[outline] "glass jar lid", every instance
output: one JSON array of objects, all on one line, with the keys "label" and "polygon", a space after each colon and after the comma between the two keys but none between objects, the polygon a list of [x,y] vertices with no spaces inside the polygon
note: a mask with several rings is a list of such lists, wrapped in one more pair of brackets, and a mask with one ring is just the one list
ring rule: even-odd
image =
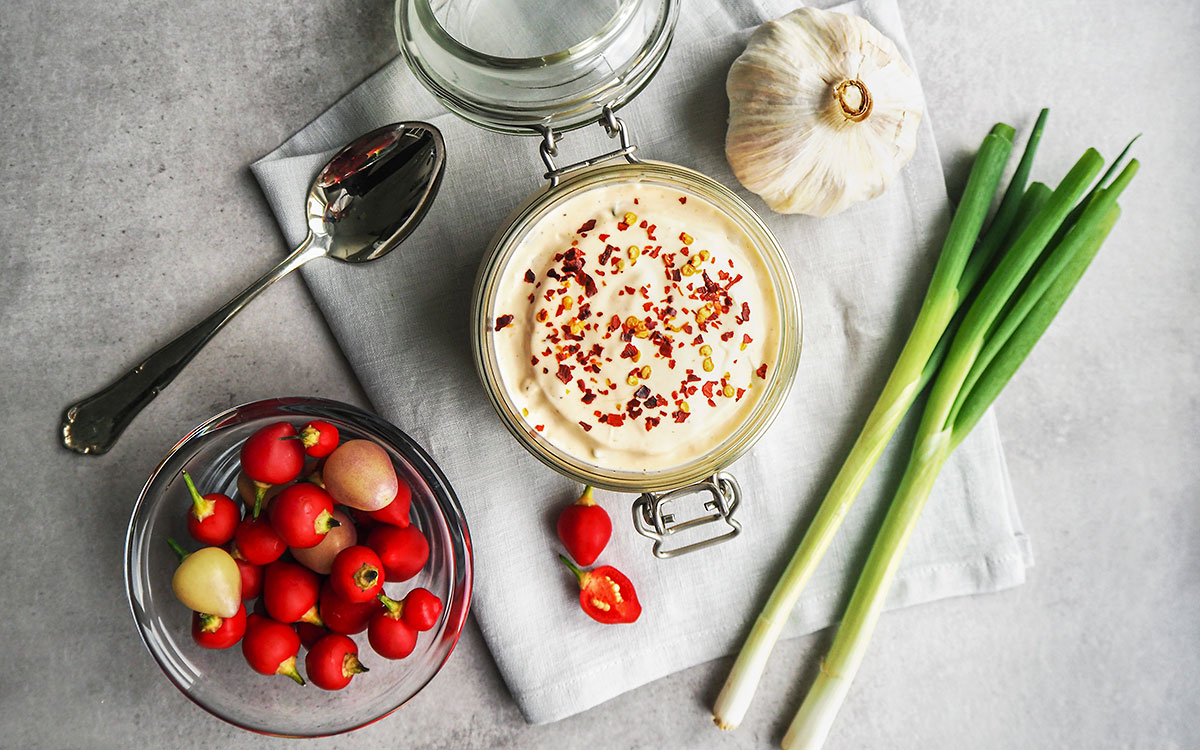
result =
[{"label": "glass jar lid", "polygon": [[485,129],[527,135],[550,128],[562,132],[598,121],[606,107],[615,110],[634,97],[651,79],[667,53],[678,15],[679,0],[560,0],[551,4],[541,0],[397,0],[395,24],[400,47],[415,76],[450,110]]}]

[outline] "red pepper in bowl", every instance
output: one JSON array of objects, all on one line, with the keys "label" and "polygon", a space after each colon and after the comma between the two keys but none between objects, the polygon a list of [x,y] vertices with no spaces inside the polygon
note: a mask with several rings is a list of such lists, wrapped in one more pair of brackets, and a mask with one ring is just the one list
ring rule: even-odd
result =
[{"label": "red pepper in bowl", "polygon": [[584,612],[597,621],[604,624],[614,624],[631,623],[638,619],[642,609],[635,590],[630,580],[623,574],[611,566],[601,566],[589,571],[582,570],[576,566],[565,556],[559,554],[559,558],[576,576],[580,586],[580,603]]}]

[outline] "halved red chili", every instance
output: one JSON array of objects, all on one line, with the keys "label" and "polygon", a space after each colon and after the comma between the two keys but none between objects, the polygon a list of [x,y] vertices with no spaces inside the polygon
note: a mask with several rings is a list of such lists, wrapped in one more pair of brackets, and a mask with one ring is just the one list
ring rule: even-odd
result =
[{"label": "halved red chili", "polygon": [[580,586],[580,604],[585,613],[600,623],[607,624],[631,623],[637,620],[641,613],[642,608],[633,585],[625,575],[611,566],[601,566],[588,571],[581,570],[563,555],[559,555],[559,559],[576,575]]}]

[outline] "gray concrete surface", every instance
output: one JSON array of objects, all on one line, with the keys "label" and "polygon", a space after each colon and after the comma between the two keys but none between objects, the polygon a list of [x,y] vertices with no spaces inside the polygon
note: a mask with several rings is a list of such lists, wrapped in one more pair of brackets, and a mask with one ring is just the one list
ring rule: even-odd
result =
[{"label": "gray concrete surface", "polygon": [[[279,394],[317,394],[362,403],[362,397],[299,278],[289,279],[239,317],[133,425],[116,451],[102,458],[78,457],[57,447],[55,429],[63,405],[108,381],[165,338],[193,322],[279,257],[283,244],[246,167],[395,53],[388,1],[281,3],[258,0],[197,0],[188,3],[7,0],[0,8],[0,199],[4,240],[0,258],[0,493],[5,509],[0,558],[9,588],[0,601],[0,745],[15,748],[283,746],[222,724],[193,706],[168,684],[139,643],[125,603],[120,552],[128,514],[145,475],[188,426],[233,403]],[[997,407],[1015,487],[1038,562],[1025,586],[999,595],[952,600],[887,615],[831,740],[831,747],[927,748],[1200,747],[1200,563],[1198,341],[1197,203],[1200,10],[1190,2],[1072,1],[944,2],[916,0],[901,3],[952,191],[961,187],[971,147],[996,119],[1024,122],[1044,103],[1055,109],[1040,160],[1042,174],[1060,174],[1086,144],[1112,155],[1137,131],[1143,172],[1124,200],[1125,216],[1081,287]],[[827,632],[782,644],[744,728],[723,736],[708,723],[708,712],[729,660],[698,666],[553,726],[525,726],[472,625],[445,671],[404,711],[354,735],[309,743],[311,747],[750,748],[776,744],[829,637]]]}]

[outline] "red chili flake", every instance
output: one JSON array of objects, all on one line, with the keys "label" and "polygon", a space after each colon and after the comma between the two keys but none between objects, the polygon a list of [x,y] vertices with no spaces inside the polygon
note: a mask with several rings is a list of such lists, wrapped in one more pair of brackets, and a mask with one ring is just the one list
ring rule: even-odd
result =
[{"label": "red chili flake", "polygon": [[660,398],[655,396],[651,396],[644,401],[644,405],[648,408],[656,408],[660,403]]},{"label": "red chili flake", "polygon": [[713,389],[716,384],[713,380],[705,383],[701,390],[705,397],[710,400],[710,405],[713,397]]},{"label": "red chili flake", "polygon": [[698,346],[702,344],[704,340],[702,333],[694,338],[692,342],[692,346]]},{"label": "red chili flake", "polygon": [[536,294],[532,293],[528,295],[528,300],[529,304],[533,304],[535,297],[535,295]]},{"label": "red chili flake", "polygon": [[621,327],[621,320],[618,316],[614,314],[609,321],[608,328],[610,331],[615,330]]},{"label": "red chili flake", "polygon": [[629,228],[628,227],[629,225],[622,221],[617,224],[617,229],[620,231],[624,231]]},{"label": "red chili flake", "polygon": [[686,389],[686,393],[689,397],[693,395],[697,392],[697,388],[694,386],[690,386]]},{"label": "red chili flake", "polygon": [[599,234],[597,235],[597,239],[602,242],[604,242],[608,239],[610,235],[605,233],[603,234]]},{"label": "red chili flake", "polygon": [[548,374],[548,372],[549,372],[547,368],[543,367],[542,369],[542,373],[544,374]]},{"label": "red chili flake", "polygon": [[755,371],[757,376],[763,379],[766,379],[767,367],[768,367],[766,363],[764,363]]},{"label": "red chili flake", "polygon": [[748,322],[750,319],[750,308],[747,302],[743,302],[741,306],[741,313],[740,315],[742,322]]},{"label": "red chili flake", "polygon": [[646,220],[642,220],[639,224],[639,228],[645,229],[648,225],[648,223]]},{"label": "red chili flake", "polygon": [[684,196],[682,196],[678,199],[681,204],[686,204],[687,198]]},{"label": "red chili flake", "polygon": [[628,343],[620,354],[621,358],[634,358],[639,354],[638,349],[632,343]]},{"label": "red chili flake", "polygon": [[539,361],[536,355],[531,357],[531,366],[535,366],[537,365]]},{"label": "red chili flake", "polygon": [[577,231],[577,233],[581,233],[589,231],[595,228],[596,224],[596,219],[590,219],[583,224]]},{"label": "red chili flake", "polygon": [[540,432],[544,431],[545,426],[543,425],[536,425],[535,428],[536,431]]},{"label": "red chili flake", "polygon": [[722,333],[720,337],[722,341],[729,341],[734,335],[734,331],[726,331],[728,332]]},{"label": "red chili flake", "polygon": [[605,249],[598,258],[598,264],[602,266],[607,264],[614,252],[619,249],[611,245],[606,245]]},{"label": "red chili flake", "polygon": [[495,331],[499,331],[508,326],[513,322],[514,316],[510,314],[505,314],[497,317],[495,324]]},{"label": "red chili flake", "polygon": [[536,281],[536,277],[531,269],[527,269],[524,275],[525,281],[529,283],[533,283]]},{"label": "red chili flake", "polygon": [[650,395],[650,391],[648,387],[643,384],[638,389],[634,394],[634,397],[638,399],[647,399]]},{"label": "red chili flake", "polygon": [[596,394],[589,391],[590,392],[585,393],[581,400],[585,404],[590,404],[596,399]]},{"label": "red chili flake", "polygon": [[670,277],[672,281],[676,282],[680,282],[682,278],[681,272],[677,269],[672,269],[670,272]]},{"label": "red chili flake", "polygon": [[572,366],[565,364],[560,364],[556,376],[559,380],[565,384],[570,384],[572,377]]},{"label": "red chili flake", "polygon": [[650,431],[652,428],[657,427],[660,423],[660,418],[654,417],[647,417],[644,422],[646,431]]},{"label": "red chili flake", "polygon": [[656,241],[656,237],[654,237],[654,233],[656,230],[656,224],[651,224],[647,229],[647,234],[648,238],[652,241]]},{"label": "red chili flake", "polygon": [[738,387],[735,400],[740,401],[740,400],[746,392],[745,389],[739,388]]},{"label": "red chili flake", "polygon": [[633,201],[635,205],[639,204],[639,199],[635,197]]},{"label": "red chili flake", "polygon": [[753,339],[747,334],[743,334],[742,344],[745,345],[752,343]]},{"label": "red chili flake", "polygon": [[686,375],[685,383],[698,382],[702,380],[690,369],[686,371],[687,377]]},{"label": "red chili flake", "polygon": [[[659,355],[665,358],[669,358],[672,353],[672,342],[664,337],[663,341],[659,343]],[[673,368],[673,359],[671,365]]]},{"label": "red chili flake", "polygon": [[598,290],[592,277],[581,270],[576,272],[576,279],[580,284],[584,286],[586,295],[590,297],[596,295]]},{"label": "red chili flake", "polygon": [[587,423],[583,421],[579,421],[578,424],[586,431],[590,431],[593,427]]},{"label": "red chili flake", "polygon": [[624,414],[607,414],[607,423],[611,426],[618,427],[623,425],[624,419]]},{"label": "red chili flake", "polygon": [[690,412],[685,412],[681,410],[676,410],[672,415],[676,423],[683,423],[690,416]]},{"label": "red chili flake", "polygon": [[676,360],[672,359],[668,360],[668,365],[669,369],[674,369],[676,366]]},{"label": "red chili flake", "polygon": [[636,291],[633,287],[629,286],[625,286],[624,288],[624,292],[629,295],[633,295]]}]

